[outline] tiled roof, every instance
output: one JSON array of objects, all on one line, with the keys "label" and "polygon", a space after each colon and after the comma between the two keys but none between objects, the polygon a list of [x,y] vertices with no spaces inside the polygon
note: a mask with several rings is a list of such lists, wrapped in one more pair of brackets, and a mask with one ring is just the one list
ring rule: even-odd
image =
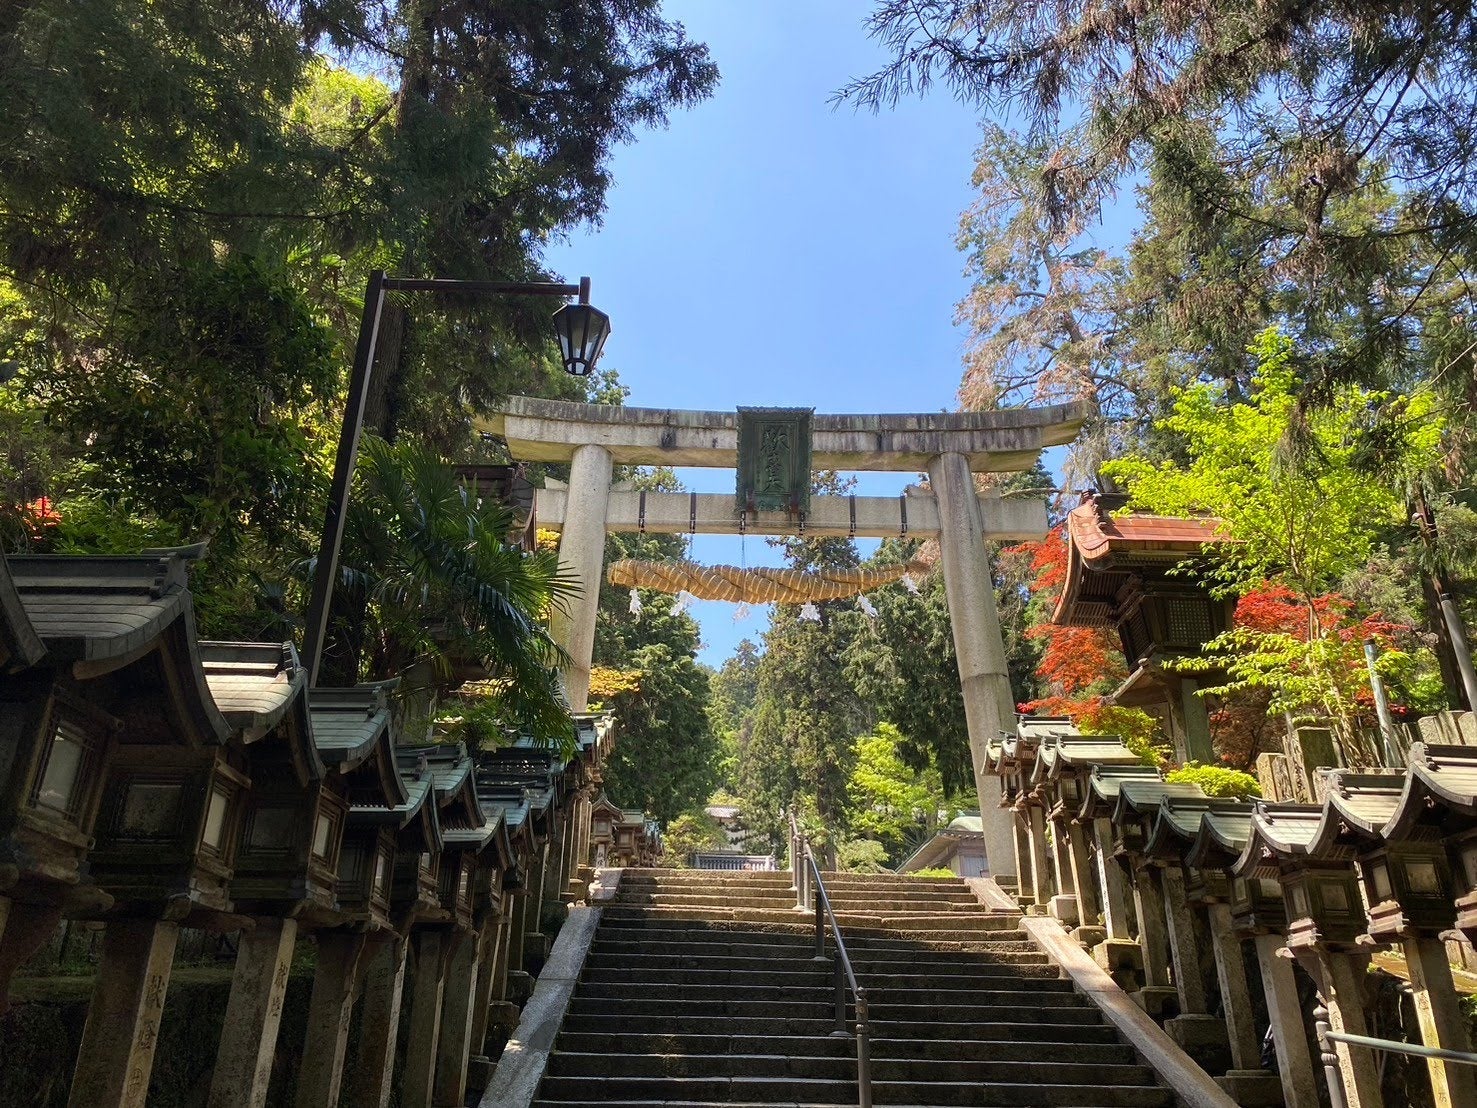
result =
[{"label": "tiled roof", "polygon": [[1108,511],[1108,498],[1090,497],[1067,515],[1068,561],[1066,579],[1051,618],[1054,624],[1085,627],[1111,626],[1120,577],[1144,566],[1156,566],[1158,573],[1202,552],[1207,545],[1228,542],[1222,521],[1211,517],[1184,518],[1138,513],[1114,515]]},{"label": "tiled roof", "polygon": [[187,579],[187,558],[180,553],[130,556],[81,556],[21,555],[8,560],[17,595],[33,628],[53,658],[62,661],[99,661],[128,656],[148,645],[179,617],[192,618]]},{"label": "tiled roof", "polygon": [[222,714],[249,744],[265,735],[285,717],[303,691],[305,674],[290,643],[257,644],[202,641],[198,647],[209,691]]},{"label": "tiled roof", "polygon": [[38,663],[45,654],[45,646],[33,628],[18,594],[5,557],[0,553],[0,673],[15,672]]},{"label": "tiled roof", "polygon": [[1100,562],[1115,553],[1161,554],[1171,561],[1201,552],[1205,545],[1226,541],[1223,521],[1212,517],[1190,518],[1162,516],[1137,512],[1113,515],[1091,500],[1070,511],[1067,518],[1067,529],[1070,540],[1086,563]]},{"label": "tiled roof", "polygon": [[1098,766],[1093,769],[1081,812],[1083,816],[1110,815],[1117,805],[1121,787],[1126,782],[1143,782],[1150,781],[1163,783],[1157,769],[1140,765],[1119,766]]},{"label": "tiled roof", "polygon": [[361,763],[372,751],[377,740],[390,726],[390,713],[384,691],[374,686],[357,686],[350,688],[316,688],[309,691],[309,702],[315,742],[325,763],[347,769]]}]

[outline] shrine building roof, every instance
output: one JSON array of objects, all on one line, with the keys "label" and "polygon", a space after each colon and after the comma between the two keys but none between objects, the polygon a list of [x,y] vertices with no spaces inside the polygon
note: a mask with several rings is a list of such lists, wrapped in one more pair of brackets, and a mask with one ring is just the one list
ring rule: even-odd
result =
[{"label": "shrine building roof", "polygon": [[1115,598],[1126,574],[1150,568],[1161,573],[1203,553],[1207,545],[1228,542],[1222,521],[1213,517],[1183,518],[1140,513],[1114,515],[1111,510],[1122,505],[1123,498],[1089,494],[1067,517],[1068,566],[1064,586],[1052,616],[1054,624],[1084,627],[1108,627],[1114,625]]}]

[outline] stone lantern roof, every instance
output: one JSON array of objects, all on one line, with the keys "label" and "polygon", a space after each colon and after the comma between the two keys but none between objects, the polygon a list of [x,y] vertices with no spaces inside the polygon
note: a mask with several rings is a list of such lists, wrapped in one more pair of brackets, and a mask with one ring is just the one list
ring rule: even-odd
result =
[{"label": "stone lantern roof", "polygon": [[[128,678],[118,682],[111,710],[125,716],[128,704],[158,689],[170,705],[167,725],[154,741],[214,746],[224,743],[233,730],[216,705],[202,668],[187,577],[188,565],[204,550],[202,546],[154,551],[128,556],[76,556],[22,555],[8,559],[15,595],[33,632],[45,648],[39,663],[67,669],[75,680],[91,680],[129,669]],[[153,728],[164,716],[152,710],[146,722]]]},{"label": "stone lantern roof", "polygon": [[33,627],[18,593],[7,561],[0,556],[0,673],[17,672],[39,662],[45,653],[45,646]]},{"label": "stone lantern roof", "polygon": [[1176,566],[1203,553],[1206,547],[1227,542],[1222,521],[1212,517],[1182,518],[1140,513],[1113,515],[1113,511],[1124,506],[1125,498],[1088,493],[1081,504],[1067,516],[1068,562],[1066,582],[1051,619],[1054,624],[1084,627],[1116,627],[1121,619],[1119,593],[1125,583],[1135,576],[1161,576]]},{"label": "stone lantern roof", "polygon": [[1397,807],[1383,830],[1384,837],[1394,839],[1409,837],[1424,823],[1437,823],[1447,834],[1469,827],[1477,818],[1477,748],[1453,745],[1417,743],[1411,746],[1409,753],[1410,766]]}]

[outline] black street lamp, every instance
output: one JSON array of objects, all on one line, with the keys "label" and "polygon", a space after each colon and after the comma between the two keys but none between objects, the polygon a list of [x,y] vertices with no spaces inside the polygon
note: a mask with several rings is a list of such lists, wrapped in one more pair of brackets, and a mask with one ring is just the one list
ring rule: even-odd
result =
[{"label": "black street lamp", "polygon": [[391,291],[528,296],[578,297],[578,304],[561,306],[554,314],[553,320],[566,372],[583,379],[591,373],[610,332],[609,316],[589,304],[590,279],[584,276],[577,285],[548,282],[499,282],[428,278],[391,278],[379,269],[369,275],[352,373],[323,529],[318,550],[305,629],[303,657],[310,689],[317,684],[351,487],[386,293]]}]

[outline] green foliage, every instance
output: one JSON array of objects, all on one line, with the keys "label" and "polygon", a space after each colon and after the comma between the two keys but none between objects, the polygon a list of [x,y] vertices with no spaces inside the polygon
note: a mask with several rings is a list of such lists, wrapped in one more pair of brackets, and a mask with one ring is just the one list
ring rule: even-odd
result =
[{"label": "green foliage", "polygon": [[1172,750],[1165,741],[1160,722],[1143,709],[1109,705],[1095,708],[1077,721],[1078,729],[1087,735],[1110,735],[1120,738],[1128,749],[1138,756],[1145,765],[1153,766],[1162,764],[1169,759]]},{"label": "green foliage", "polygon": [[[932,769],[942,777],[943,788],[952,793],[973,787],[973,770],[951,625],[942,572],[921,575],[916,596],[900,583],[873,591],[869,596],[879,616],[863,626],[847,645],[842,659],[848,681],[877,716],[896,726],[899,756],[911,768],[920,772]],[[887,540],[868,563],[894,565],[916,556],[919,543]]]},{"label": "green foliage", "polygon": [[369,674],[406,674],[400,694],[434,700],[436,692],[449,684],[451,666],[473,664],[487,675],[485,693],[507,725],[556,745],[572,744],[573,733],[555,668],[563,657],[542,622],[550,607],[567,595],[571,587],[560,571],[556,554],[540,551],[529,555],[508,541],[514,522],[511,509],[490,498],[482,498],[431,452],[407,442],[393,446],[368,437],[363,446],[356,496],[351,505],[344,562],[347,595],[360,599],[363,616],[336,641],[363,649],[357,667]]},{"label": "green foliage", "polygon": [[876,840],[865,838],[856,838],[843,841],[838,848],[838,862],[840,869],[846,872],[872,874],[887,872],[886,864],[888,857],[888,851],[884,845]]},{"label": "green foliage", "polygon": [[909,872],[905,876],[921,878],[955,878],[959,877],[952,870],[945,867],[930,867]]},{"label": "green foliage", "polygon": [[727,786],[736,786],[741,762],[752,733],[754,710],[758,687],[759,650],[752,641],[746,638],[738,643],[734,652],[710,679],[711,696],[708,711],[710,725],[721,746],[720,778]]},{"label": "green foliage", "polygon": [[[675,609],[675,597],[643,589],[640,617],[630,611],[629,592],[602,581],[597,618],[594,654],[595,664],[635,675],[635,686],[616,681],[602,703],[617,714],[619,740],[606,774],[610,796],[623,807],[641,807],[659,819],[671,819],[703,802],[720,781],[720,740],[710,721],[711,683],[709,671],[695,660],[700,641],[697,624],[690,616]],[[665,535],[614,534],[607,538],[606,561],[632,557],[660,560],[680,557],[684,549],[681,537]],[[670,468],[623,473],[637,488],[674,492],[682,488]],[[619,390],[613,380],[602,387]],[[608,401],[622,398],[613,392]]]},{"label": "green foliage", "polygon": [[900,751],[903,741],[901,732],[890,723],[882,722],[872,732],[855,739],[853,767],[847,785],[847,823],[853,832],[871,837],[884,847],[885,855],[895,856],[909,836],[921,827],[926,835],[937,826],[940,810],[944,805],[944,787],[938,771],[931,766],[917,772],[906,764]]},{"label": "green foliage", "polygon": [[[0,392],[0,539],[7,549],[134,550],[143,536],[212,541],[208,558],[191,575],[203,632],[220,637],[288,638],[305,600],[290,570],[314,551],[368,271],[490,279],[545,279],[540,253],[550,234],[600,216],[612,147],[708,94],[718,77],[705,48],[661,16],[658,0],[569,6],[514,3],[290,4],[33,0],[0,16],[0,364],[15,376]],[[460,462],[496,453],[469,432],[471,415],[510,392],[584,397],[554,360],[545,302],[536,298],[395,297],[387,309],[366,423]],[[30,533],[23,507],[46,497],[61,517],[44,535]],[[364,650],[403,658],[409,627]],[[341,678],[358,677],[359,652],[351,642]]]},{"label": "green foliage", "polygon": [[[1403,522],[1407,513],[1401,487],[1437,465],[1443,424],[1430,394],[1407,398],[1348,386],[1331,394],[1326,405],[1309,411],[1299,400],[1297,367],[1291,341],[1277,330],[1267,330],[1252,348],[1257,365],[1246,401],[1230,395],[1223,386],[1200,384],[1176,391],[1173,410],[1156,425],[1183,444],[1186,462],[1128,457],[1104,466],[1108,476],[1128,483],[1135,507],[1166,515],[1210,514],[1224,520],[1237,545],[1217,562],[1216,573],[1225,586],[1238,593],[1281,576],[1310,601],[1348,572],[1368,562],[1382,530]],[[1382,409],[1395,423],[1384,428],[1386,471],[1374,478],[1362,464],[1370,449],[1370,411]]]},{"label": "green foliage", "polygon": [[662,838],[662,865],[674,868],[686,868],[693,853],[727,846],[726,836],[717,821],[700,809],[680,813],[668,822]]},{"label": "green foliage", "polygon": [[632,650],[627,663],[642,673],[638,690],[617,694],[608,705],[616,714],[619,738],[606,770],[607,789],[612,799],[623,807],[639,807],[658,819],[670,820],[693,805],[703,803],[717,784],[718,747],[705,712],[709,694],[709,675],[690,652],[677,653],[667,644],[657,642]]},{"label": "green foliage", "polygon": [[1166,782],[1196,785],[1208,796],[1247,799],[1261,796],[1258,780],[1250,774],[1221,766],[1205,765],[1193,761],[1169,771],[1166,775]]}]

